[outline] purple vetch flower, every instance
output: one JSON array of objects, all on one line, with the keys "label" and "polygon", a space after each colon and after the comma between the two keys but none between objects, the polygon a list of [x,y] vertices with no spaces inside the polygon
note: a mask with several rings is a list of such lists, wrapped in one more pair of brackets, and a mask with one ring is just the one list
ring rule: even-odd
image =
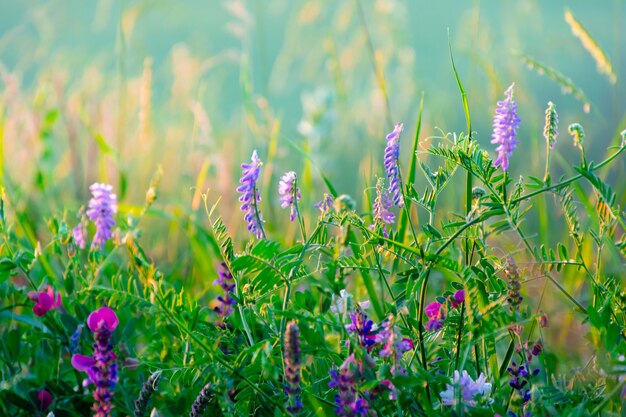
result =
[{"label": "purple vetch flower", "polygon": [[507,171],[509,166],[509,160],[518,143],[516,139],[516,132],[520,123],[520,119],[517,114],[517,104],[513,99],[514,82],[505,92],[505,100],[498,101],[493,123],[493,131],[491,143],[498,145],[496,149],[498,156],[494,162],[494,166],[501,166],[503,171]]},{"label": "purple vetch flower", "polygon": [[465,291],[463,290],[457,290],[453,295],[451,298],[451,306],[454,308],[458,308],[465,300]]},{"label": "purple vetch flower", "polygon": [[52,395],[46,390],[44,389],[37,392],[37,402],[36,406],[38,411],[43,412],[45,412],[52,403],[53,399]]},{"label": "purple vetch flower", "polygon": [[334,201],[333,197],[331,194],[325,193],[324,194],[321,201],[317,203],[314,207],[320,210],[323,217],[326,213],[327,213],[331,211],[333,209]]},{"label": "purple vetch flower", "polygon": [[192,406],[191,411],[189,415],[191,417],[199,417],[203,416],[205,410],[211,400],[212,396],[210,389],[210,384],[206,384],[202,389],[196,398]]},{"label": "purple vetch flower", "polygon": [[427,331],[435,331],[440,330],[442,326],[446,316],[446,311],[444,307],[441,303],[435,301],[427,305],[424,309],[426,314],[429,319],[425,326]]},{"label": "purple vetch flower", "polygon": [[403,338],[398,328],[394,324],[394,320],[392,314],[386,321],[382,323],[380,332],[376,336],[375,341],[383,345],[383,347],[378,354],[382,357],[387,357],[391,359],[393,364],[391,371],[392,375],[396,375],[398,373],[404,373],[404,370],[401,365],[401,361],[403,354],[413,348],[413,344],[411,340],[407,338]]},{"label": "purple vetch flower", "polygon": [[89,207],[86,212],[89,219],[95,223],[96,228],[96,232],[92,242],[92,248],[98,246],[103,249],[105,244],[112,236],[112,229],[115,223],[114,216],[117,211],[117,197],[112,191],[113,189],[111,185],[98,183],[95,183],[90,186],[92,197],[89,202]]},{"label": "purple vetch flower", "polygon": [[257,183],[262,163],[258,157],[256,150],[252,153],[251,163],[246,163],[240,164],[243,170],[240,185],[235,191],[242,194],[239,199],[241,203],[241,209],[244,213],[244,219],[247,223],[248,230],[256,237],[260,239],[265,237],[265,233],[262,226],[263,220],[258,205],[261,198],[257,188]]},{"label": "purple vetch flower", "polygon": [[279,182],[278,192],[281,196],[279,200],[282,208],[290,207],[290,221],[295,221],[297,214],[297,209],[296,207],[297,201],[301,199],[300,190],[296,186],[297,177],[295,171],[289,171],[282,176]]},{"label": "purple vetch flower", "polygon": [[69,351],[73,354],[77,351],[80,340],[84,326],[82,323],[78,325],[76,329],[71,336],[70,339]]},{"label": "purple vetch flower", "polygon": [[93,344],[94,350],[93,357],[77,354],[72,355],[71,363],[75,369],[87,373],[88,377],[83,385],[95,384],[96,388],[93,395],[95,400],[92,408],[95,412],[94,417],[110,417],[110,412],[113,406],[111,402],[113,395],[113,390],[118,380],[116,358],[111,342],[111,335],[118,325],[118,319],[114,311],[107,307],[103,307],[90,314],[87,320],[88,327],[94,334],[95,343]]},{"label": "purple vetch flower", "polygon": [[388,195],[388,191],[384,186],[384,179],[380,177],[377,181],[376,190],[376,197],[372,205],[373,215],[373,224],[369,227],[373,231],[377,225],[383,225],[383,234],[388,237],[385,224],[392,224],[395,220],[395,214],[389,210],[393,204]]},{"label": "purple vetch flower", "polygon": [[339,369],[330,371],[331,380],[329,384],[329,388],[336,388],[339,392],[335,397],[335,402],[338,407],[334,410],[338,416],[343,417],[367,416],[369,409],[369,404],[365,398],[358,395],[356,385],[362,373],[362,364],[355,359],[354,354],[351,354],[344,362]]},{"label": "purple vetch flower", "polygon": [[84,249],[86,246],[86,239],[87,233],[85,225],[83,221],[81,220],[79,224],[75,227],[73,228],[72,233],[73,238],[74,242],[80,249]]},{"label": "purple vetch flower", "polygon": [[232,306],[236,304],[236,300],[231,296],[235,288],[235,283],[233,277],[226,264],[223,261],[218,269],[218,279],[213,282],[213,284],[221,287],[224,292],[224,296],[220,295],[217,298],[219,305],[214,308],[214,311],[218,314],[219,318],[216,323],[220,328],[225,328],[224,320],[233,312]]},{"label": "purple vetch flower", "polygon": [[478,378],[474,381],[468,373],[464,369],[461,374],[455,369],[452,384],[446,384],[446,390],[440,393],[442,405],[451,406],[455,405],[459,397],[463,404],[470,406],[475,406],[478,401],[488,405],[492,403],[493,399],[489,398],[492,389],[492,385],[486,382],[486,377],[481,373]]},{"label": "purple vetch flower", "polygon": [[285,370],[285,392],[288,396],[287,411],[292,414],[295,414],[302,409],[303,405],[299,395],[301,390],[300,385],[300,365],[301,361],[300,356],[300,350],[299,329],[296,321],[287,322],[284,344],[284,352],[283,354]]},{"label": "purple vetch flower", "polygon": [[376,334],[375,336],[376,327],[372,321],[368,319],[367,314],[360,309],[357,309],[355,313],[350,313],[349,315],[351,320],[350,324],[345,325],[346,331],[349,333],[356,333],[362,346],[367,348],[369,353],[376,342]]},{"label": "purple vetch flower", "polygon": [[36,316],[40,317],[46,314],[49,310],[54,309],[63,309],[61,294],[58,292],[55,293],[54,289],[48,284],[45,291],[35,292],[29,292],[27,295],[30,300],[36,303],[33,307],[33,311]]},{"label": "purple vetch flower", "polygon": [[399,164],[398,160],[400,148],[399,143],[400,135],[403,130],[403,124],[395,124],[394,130],[386,136],[387,144],[384,154],[384,163],[385,169],[389,183],[389,193],[391,194],[393,203],[398,207],[403,207],[404,205],[400,175]]}]

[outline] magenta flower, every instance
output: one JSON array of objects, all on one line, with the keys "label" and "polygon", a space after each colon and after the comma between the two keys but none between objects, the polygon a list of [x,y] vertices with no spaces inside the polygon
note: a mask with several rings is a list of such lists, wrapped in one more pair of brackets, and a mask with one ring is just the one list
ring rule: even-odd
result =
[{"label": "magenta flower", "polygon": [[520,123],[520,119],[517,114],[517,103],[513,100],[513,96],[514,82],[505,92],[506,99],[502,101],[498,101],[493,124],[492,144],[497,144],[496,152],[498,152],[498,156],[494,162],[494,166],[501,166],[503,171],[507,171],[509,166],[509,160],[518,143],[516,139],[516,132]]},{"label": "magenta flower", "polygon": [[451,298],[451,307],[456,308],[462,304],[465,300],[465,291],[463,290],[457,290],[453,295]]},{"label": "magenta flower", "polygon": [[50,405],[51,405],[53,400],[52,396],[46,389],[38,391],[37,396],[37,410],[41,412],[43,412],[47,410]]},{"label": "magenta flower", "polygon": [[113,351],[113,347],[110,342],[112,333],[118,325],[119,321],[114,311],[107,307],[102,307],[96,311],[92,312],[87,319],[87,324],[89,328],[94,334],[94,352],[93,357],[77,354],[73,354],[71,362],[74,368],[82,372],[86,372],[88,376],[83,385],[87,385],[93,383],[96,387],[93,395],[95,400],[92,408],[96,412],[93,417],[109,417],[113,406],[111,402],[113,395],[113,390],[118,380],[117,373],[116,356]]},{"label": "magenta flower", "polygon": [[403,130],[403,124],[395,124],[394,130],[386,136],[387,144],[384,155],[384,163],[385,169],[389,183],[389,193],[391,194],[393,203],[398,207],[403,207],[404,204],[400,177],[399,162],[398,163],[400,147],[399,143],[400,135]]},{"label": "magenta flower", "polygon": [[46,286],[46,291],[36,292],[30,292],[27,294],[29,299],[36,302],[33,308],[33,311],[36,316],[40,317],[46,314],[49,310],[53,309],[58,309],[62,307],[61,295],[58,291],[55,295],[53,288],[49,285]]},{"label": "magenta flower", "polygon": [[427,305],[424,310],[429,320],[426,324],[426,330],[431,331],[435,331],[439,330],[442,326],[445,319],[445,311],[444,306],[440,303],[435,301]]},{"label": "magenta flower", "polygon": [[301,194],[299,188],[296,187],[296,181],[297,179],[295,171],[289,171],[282,176],[279,182],[278,192],[281,196],[279,200],[282,208],[290,208],[290,221],[295,221],[297,214],[297,209],[296,207],[297,201],[301,199]]},{"label": "magenta flower", "polygon": [[247,223],[247,227],[250,232],[259,239],[266,237],[262,226],[263,220],[258,205],[261,198],[257,188],[257,183],[262,163],[258,157],[256,150],[252,153],[251,163],[246,163],[240,164],[243,170],[240,185],[235,191],[242,194],[239,199],[241,203],[241,209],[244,213],[244,219]]},{"label": "magenta flower", "polygon": [[86,212],[89,219],[95,223],[96,227],[96,232],[92,244],[92,248],[98,246],[103,249],[105,244],[112,236],[112,229],[115,223],[114,216],[117,211],[117,197],[112,191],[113,189],[111,185],[98,183],[93,183],[90,188],[93,197],[89,202],[89,207]]}]

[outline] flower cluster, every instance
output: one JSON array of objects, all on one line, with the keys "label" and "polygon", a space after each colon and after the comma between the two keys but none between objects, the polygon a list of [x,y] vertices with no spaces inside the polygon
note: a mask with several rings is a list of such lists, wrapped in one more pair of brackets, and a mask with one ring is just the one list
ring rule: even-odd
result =
[{"label": "flower cluster", "polygon": [[232,305],[236,305],[236,301],[233,297],[232,294],[235,288],[235,283],[233,277],[226,264],[222,262],[218,270],[218,279],[213,282],[213,285],[217,285],[221,287],[224,292],[224,296],[220,295],[217,298],[218,304],[213,310],[218,314],[219,318],[216,323],[220,328],[225,328],[225,323],[224,321],[233,311]]},{"label": "flower cluster", "polygon": [[507,171],[509,167],[509,160],[518,143],[516,139],[516,132],[520,123],[520,119],[517,114],[517,103],[513,100],[513,96],[514,82],[505,92],[505,100],[498,101],[495,115],[493,123],[493,131],[491,143],[498,145],[496,149],[498,156],[494,162],[494,166],[501,166],[503,171]]},{"label": "flower cluster", "polygon": [[[520,410],[519,416],[524,416],[529,415],[527,408],[532,397],[530,387],[532,378],[540,373],[538,368],[531,369],[530,363],[533,357],[540,355],[544,349],[542,343],[538,340],[530,348],[526,342],[523,350],[521,345],[517,347],[517,353],[521,356],[521,360],[519,364],[513,360],[507,370],[510,376],[509,385],[517,394],[517,398],[513,402],[514,405],[518,405]],[[510,410],[511,417],[516,417],[519,415]]]},{"label": "flower cluster", "polygon": [[191,411],[189,415],[191,417],[199,417],[203,416],[206,409],[212,398],[212,395],[210,389],[210,384],[206,384],[202,389],[196,398],[192,406]]},{"label": "flower cluster", "polygon": [[504,267],[504,272],[507,279],[508,292],[507,297],[507,301],[510,306],[514,309],[518,309],[520,304],[524,300],[520,292],[521,290],[521,285],[519,272],[516,264],[514,259],[510,256],[505,260]]},{"label": "flower cluster", "polygon": [[300,190],[296,186],[297,177],[295,171],[289,171],[282,176],[279,182],[278,192],[281,196],[279,200],[282,208],[290,208],[290,221],[295,221],[297,214],[297,201],[301,199],[301,195]]},{"label": "flower cluster", "polygon": [[388,237],[385,224],[393,224],[395,220],[395,214],[389,210],[393,203],[389,198],[387,189],[384,186],[384,179],[379,177],[376,187],[376,197],[372,206],[373,214],[373,223],[370,227],[371,230],[375,230],[376,226],[382,225],[383,229],[383,233],[385,237]]},{"label": "flower cluster", "polygon": [[93,344],[94,352],[93,357],[78,354],[74,354],[71,361],[74,368],[82,372],[86,372],[88,376],[83,385],[95,384],[93,411],[95,411],[94,417],[109,417],[113,406],[111,402],[113,395],[113,390],[118,380],[117,373],[116,357],[111,342],[111,335],[118,325],[118,319],[114,311],[107,307],[103,307],[90,314],[87,320],[88,327],[94,334],[95,343]]},{"label": "flower cluster", "polygon": [[321,201],[317,203],[314,207],[320,210],[321,211],[321,215],[323,216],[328,213],[333,209],[334,204],[334,200],[332,195],[327,193],[324,193]]},{"label": "flower cluster", "polygon": [[393,375],[406,373],[400,364],[403,354],[413,348],[413,343],[410,339],[402,337],[399,330],[394,324],[394,319],[391,314],[388,319],[382,323],[381,328],[375,339],[378,344],[379,342],[383,346],[379,353],[380,357],[384,358],[387,357],[391,359],[393,364],[391,371]]},{"label": "flower cluster", "polygon": [[457,290],[454,294],[447,298],[445,302],[441,303],[439,301],[435,301],[425,306],[424,311],[429,320],[427,322],[425,326],[426,330],[431,331],[437,331],[442,327],[447,315],[448,308],[459,308],[464,303],[465,297],[465,290]]},{"label": "flower cluster", "polygon": [[284,344],[285,385],[285,392],[288,397],[287,411],[295,415],[303,406],[300,397],[300,348],[299,329],[296,321],[287,322]]},{"label": "flower cluster", "polygon": [[403,130],[403,124],[395,124],[394,130],[386,135],[387,144],[384,153],[384,165],[386,174],[389,181],[389,192],[392,197],[393,204],[399,207],[403,207],[404,203],[402,191],[402,187],[400,175],[399,162],[398,163],[400,147],[399,142],[400,136]]},{"label": "flower cluster", "polygon": [[[96,231],[92,243],[92,248],[99,246],[102,250],[105,244],[112,236],[112,229],[115,224],[114,216],[117,211],[117,199],[116,194],[112,193],[112,186],[107,184],[95,183],[90,186],[90,190],[92,194],[86,213],[88,218],[95,223]],[[78,245],[82,247],[80,243],[84,243],[84,236],[80,236],[75,227],[74,232],[74,237]]]},{"label": "flower cluster", "polygon": [[348,333],[356,333],[360,342],[361,346],[366,347],[369,352],[376,342],[376,334],[375,334],[377,327],[370,319],[369,321],[367,314],[358,307],[355,312],[349,314],[351,321],[351,323],[344,325]]},{"label": "flower cluster", "polygon": [[366,398],[367,394],[361,395],[357,392],[357,384],[363,371],[363,367],[362,363],[356,360],[352,353],[344,362],[338,370],[332,369],[330,373],[331,380],[329,384],[329,388],[336,388],[339,392],[335,397],[335,402],[337,406],[334,412],[341,417],[346,417],[367,416],[369,411],[369,404]]},{"label": "flower cluster", "polygon": [[494,399],[488,398],[492,390],[492,384],[486,382],[486,377],[481,373],[475,381],[464,369],[461,374],[455,369],[452,384],[446,384],[446,390],[440,393],[441,401],[443,405],[450,406],[456,406],[458,399],[464,404],[468,406],[484,405],[488,405],[492,403]]},{"label": "flower cluster", "polygon": [[45,291],[35,292],[30,292],[27,294],[29,299],[35,302],[35,305],[33,307],[33,311],[36,316],[40,317],[46,314],[49,310],[54,309],[58,309],[62,308],[62,303],[61,294],[58,292],[55,293],[54,289],[48,284]]},{"label": "flower cluster", "polygon": [[261,199],[257,187],[257,183],[262,163],[258,157],[257,152],[253,151],[250,164],[246,163],[240,164],[243,170],[240,185],[235,191],[242,194],[239,199],[241,203],[241,209],[244,213],[244,219],[247,223],[247,228],[252,234],[258,238],[264,238],[265,234],[262,225],[263,221],[260,211],[258,207],[258,203]]},{"label": "flower cluster", "polygon": [[150,376],[143,385],[138,398],[135,402],[135,407],[133,415],[135,417],[144,417],[148,404],[160,381],[161,372],[157,371]]}]

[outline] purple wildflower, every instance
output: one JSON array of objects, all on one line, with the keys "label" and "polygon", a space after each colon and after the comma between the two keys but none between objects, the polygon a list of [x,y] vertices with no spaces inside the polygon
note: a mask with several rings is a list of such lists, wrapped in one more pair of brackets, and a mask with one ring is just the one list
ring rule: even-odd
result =
[{"label": "purple wildflower", "polygon": [[453,295],[451,298],[451,306],[454,308],[458,308],[465,300],[465,291],[463,290],[457,290]]},{"label": "purple wildflower", "polygon": [[258,207],[258,203],[261,199],[260,195],[257,188],[257,183],[262,163],[258,157],[256,150],[252,153],[251,163],[245,163],[241,164],[243,171],[240,181],[241,185],[235,190],[243,195],[238,199],[241,203],[241,210],[245,213],[244,218],[247,223],[248,230],[258,238],[265,238],[265,233],[262,226],[263,221],[260,211]]},{"label": "purple wildflower", "polygon": [[46,314],[49,310],[54,309],[59,309],[63,308],[61,294],[58,292],[55,293],[54,289],[48,284],[45,291],[37,292],[29,292],[27,295],[30,300],[36,303],[33,307],[33,311],[36,316],[40,317]]},{"label": "purple wildflower", "polygon": [[355,360],[354,354],[351,354],[344,362],[339,369],[330,371],[331,380],[329,384],[329,388],[337,388],[339,392],[335,397],[335,402],[338,407],[334,410],[338,416],[343,417],[368,416],[369,404],[365,398],[358,395],[356,385],[362,371],[362,364]]},{"label": "purple wildflower", "polygon": [[446,384],[446,390],[440,394],[443,405],[450,406],[455,405],[458,398],[460,398],[462,403],[469,406],[475,406],[478,398],[486,404],[492,403],[493,399],[489,398],[492,389],[492,385],[486,382],[486,377],[481,373],[478,378],[474,381],[468,373],[464,369],[461,374],[455,369],[452,384]]},{"label": "purple wildflower", "polygon": [[96,232],[92,244],[92,248],[98,246],[103,249],[105,244],[112,236],[112,229],[115,223],[114,216],[117,211],[117,197],[112,191],[113,189],[111,185],[98,183],[94,183],[90,187],[91,192],[93,197],[89,200],[89,207],[86,212],[89,219],[95,223],[96,227]]},{"label": "purple wildflower", "polygon": [[370,227],[371,230],[374,230],[376,226],[382,224],[383,228],[382,230],[385,237],[388,237],[385,224],[392,224],[395,220],[395,214],[389,210],[393,203],[389,198],[388,193],[384,186],[384,179],[379,177],[376,187],[376,197],[372,206],[373,214],[373,223]]},{"label": "purple wildflower", "polygon": [[192,406],[191,411],[189,415],[191,417],[201,417],[206,409],[212,397],[210,389],[210,384],[206,384],[202,389],[196,398]]},{"label": "purple wildflower", "polygon": [[72,234],[74,241],[74,242],[80,249],[84,249],[86,246],[86,234],[87,236],[85,225],[83,221],[81,220],[79,224],[72,230]]},{"label": "purple wildflower", "polygon": [[133,416],[136,417],[144,417],[149,402],[152,396],[156,390],[159,383],[160,382],[161,372],[157,371],[150,376],[144,383],[141,389],[138,397],[135,402],[135,406]]},{"label": "purple wildflower", "polygon": [[358,308],[355,313],[350,313],[349,315],[351,320],[350,324],[345,325],[346,331],[349,333],[356,333],[359,338],[360,344],[365,347],[370,351],[375,343],[376,343],[375,326],[372,321],[367,318],[367,314]]},{"label": "purple wildflower", "polygon": [[321,201],[317,203],[314,207],[320,210],[323,217],[326,213],[330,212],[333,207],[334,201],[333,197],[331,194],[325,193],[324,194]]},{"label": "purple wildflower", "polygon": [[82,323],[78,325],[76,329],[71,336],[70,339],[69,351],[73,354],[77,351],[80,340],[84,326]]},{"label": "purple wildflower", "polygon": [[296,186],[297,177],[295,171],[289,171],[282,176],[279,182],[278,192],[281,196],[279,200],[282,208],[290,207],[290,221],[295,221],[297,214],[297,210],[296,206],[297,202],[301,197],[300,190]]},{"label": "purple wildflower", "polygon": [[226,264],[222,262],[218,270],[218,279],[213,282],[213,284],[221,287],[224,292],[224,296],[219,295],[217,298],[219,305],[214,308],[214,311],[218,314],[219,318],[216,323],[220,328],[225,328],[224,320],[233,312],[232,306],[236,304],[236,300],[231,296],[235,288],[235,283],[233,277]]},{"label": "purple wildflower", "polygon": [[107,307],[103,307],[98,310],[91,313],[86,321],[89,328],[94,334],[95,343],[93,344],[94,350],[94,356],[90,357],[78,354],[74,354],[71,361],[74,368],[80,371],[87,373],[88,377],[84,384],[86,385],[93,383],[96,387],[93,395],[95,400],[92,409],[96,412],[93,417],[109,417],[113,406],[111,402],[113,395],[113,389],[118,381],[117,372],[117,366],[115,361],[117,357],[113,351],[113,347],[110,342],[112,333],[118,325],[118,319],[114,311]]},{"label": "purple wildflower", "polygon": [[441,303],[435,301],[427,305],[424,310],[429,320],[426,324],[426,330],[431,331],[435,331],[440,330],[442,326],[445,319],[446,315],[444,307]]},{"label": "purple wildflower", "polygon": [[403,354],[413,348],[413,344],[411,340],[407,338],[403,338],[398,328],[394,324],[393,316],[390,316],[381,326],[381,331],[377,334],[375,339],[377,343],[381,343],[383,346],[379,353],[381,357],[388,357],[393,361],[393,366],[391,370],[393,376],[397,373],[404,373],[404,370],[401,366],[401,361]]},{"label": "purple wildflower", "polygon": [[393,203],[398,207],[403,207],[404,203],[403,198],[399,167],[398,163],[400,147],[399,144],[400,135],[403,130],[403,124],[395,124],[394,130],[386,136],[387,144],[384,154],[384,163],[385,169],[389,183],[389,192],[392,196]]},{"label": "purple wildflower", "polygon": [[45,389],[37,392],[37,402],[36,406],[38,411],[43,412],[45,412],[52,403],[53,399],[52,395],[46,390]]},{"label": "purple wildflower", "polygon": [[285,386],[285,391],[288,397],[287,411],[295,415],[303,406],[299,395],[301,390],[300,385],[300,350],[299,329],[296,321],[287,322],[284,344]]},{"label": "purple wildflower", "polygon": [[506,100],[498,101],[493,124],[492,144],[497,144],[496,152],[498,152],[498,156],[494,163],[494,166],[501,166],[503,171],[507,171],[509,166],[509,160],[518,143],[516,139],[516,132],[520,123],[520,119],[517,114],[517,104],[513,99],[514,82],[505,92]]}]

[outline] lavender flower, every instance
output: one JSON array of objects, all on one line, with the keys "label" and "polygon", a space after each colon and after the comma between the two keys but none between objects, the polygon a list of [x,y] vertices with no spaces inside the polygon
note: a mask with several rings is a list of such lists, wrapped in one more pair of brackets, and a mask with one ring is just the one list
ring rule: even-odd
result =
[{"label": "lavender flower", "polygon": [[296,206],[297,202],[301,197],[300,190],[296,186],[297,177],[295,171],[289,171],[281,177],[278,188],[278,192],[281,196],[280,200],[282,208],[290,207],[290,221],[295,221],[297,214],[297,210]]},{"label": "lavender flower", "polygon": [[241,209],[244,213],[244,219],[247,223],[249,231],[258,238],[265,238],[265,233],[262,226],[263,220],[257,204],[261,199],[257,187],[257,183],[262,163],[258,157],[256,149],[252,155],[250,164],[245,163],[241,164],[243,171],[240,181],[241,185],[235,190],[243,195],[238,199],[241,203]]},{"label": "lavender flower", "polygon": [[200,392],[192,405],[192,408],[189,417],[201,417],[206,409],[212,397],[210,390],[210,384],[206,384]]},{"label": "lavender flower", "polygon": [[333,209],[334,201],[333,196],[327,193],[324,193],[324,194],[321,201],[317,203],[314,207],[320,210],[322,216],[331,211],[332,207]]},{"label": "lavender flower", "polygon": [[357,380],[362,372],[362,364],[355,360],[354,354],[352,354],[345,361],[338,370],[330,370],[331,381],[328,386],[331,388],[337,388],[339,392],[335,397],[335,402],[338,407],[334,410],[338,416],[344,417],[367,416],[369,409],[369,405],[366,399],[358,395],[356,387]]},{"label": "lavender flower", "polygon": [[468,373],[464,369],[461,374],[455,369],[452,384],[446,384],[446,390],[440,394],[443,405],[450,406],[454,406],[459,398],[463,404],[470,406],[475,406],[479,400],[485,404],[490,404],[494,401],[489,397],[492,389],[492,385],[486,382],[486,377],[481,373],[475,382]]},{"label": "lavender flower", "polygon": [[92,248],[98,246],[103,249],[105,244],[112,236],[112,229],[115,223],[114,216],[117,211],[117,197],[112,191],[112,186],[107,184],[95,183],[89,186],[93,197],[89,202],[89,207],[86,212],[89,219],[95,223],[96,227],[96,232],[92,244]]},{"label": "lavender flower", "polygon": [[95,400],[92,408],[95,412],[94,417],[110,417],[110,412],[113,406],[111,402],[113,395],[113,390],[118,380],[117,373],[116,356],[113,351],[113,347],[110,342],[112,333],[118,325],[118,319],[114,311],[107,307],[103,307],[98,310],[91,313],[87,320],[88,327],[94,334],[95,343],[93,344],[94,350],[94,356],[90,357],[78,354],[73,354],[71,362],[75,369],[87,373],[88,377],[83,384],[86,385],[93,383],[96,387],[93,395]]},{"label": "lavender flower", "polygon": [[518,143],[516,139],[516,132],[520,123],[520,119],[517,114],[517,104],[513,99],[514,82],[505,92],[506,100],[498,101],[493,124],[492,144],[497,144],[496,152],[498,152],[498,156],[494,163],[494,166],[501,166],[503,171],[507,171],[509,166],[509,160]]},{"label": "lavender flower", "polygon": [[84,249],[86,246],[86,230],[84,222],[81,220],[79,224],[72,230],[72,234],[74,241],[74,242],[80,249]]},{"label": "lavender flower", "polygon": [[286,327],[286,336],[284,342],[285,386],[285,392],[288,397],[287,411],[295,415],[303,406],[299,395],[301,390],[300,385],[300,350],[299,329],[296,321],[290,321]]},{"label": "lavender flower", "polygon": [[143,385],[138,398],[135,402],[135,407],[133,415],[135,417],[144,417],[148,404],[160,381],[161,372],[157,371],[150,376]]},{"label": "lavender flower", "polygon": [[366,347],[369,352],[376,342],[376,334],[375,336],[376,327],[371,320],[367,319],[367,314],[358,308],[355,313],[350,313],[349,315],[351,320],[350,324],[345,325],[346,331],[349,333],[357,333],[361,346]]},{"label": "lavender flower", "polygon": [[236,300],[232,297],[232,293],[235,289],[235,285],[233,277],[226,264],[222,262],[218,271],[218,279],[213,282],[213,285],[218,285],[224,290],[224,296],[218,296],[217,298],[219,305],[214,308],[214,311],[218,314],[219,318],[216,323],[220,328],[225,328],[224,320],[233,312],[232,306],[236,304]]},{"label": "lavender flower", "polygon": [[394,130],[386,136],[387,144],[384,154],[384,163],[385,169],[389,183],[389,192],[392,196],[393,203],[398,207],[403,207],[404,203],[403,198],[399,167],[398,163],[400,146],[399,145],[400,134],[403,132],[403,124],[395,124]]},{"label": "lavender flower", "polygon": [[77,351],[80,340],[84,326],[81,322],[77,327],[73,334],[71,335],[70,339],[69,352],[73,354]]},{"label": "lavender flower", "polygon": [[402,338],[399,329],[394,324],[393,316],[391,315],[382,325],[381,331],[377,334],[375,339],[377,343],[381,343],[383,346],[379,353],[380,357],[390,357],[394,365],[391,370],[392,375],[396,375],[398,373],[404,373],[404,370],[401,365],[401,361],[403,354],[413,348],[413,344],[411,340],[407,338]]}]

